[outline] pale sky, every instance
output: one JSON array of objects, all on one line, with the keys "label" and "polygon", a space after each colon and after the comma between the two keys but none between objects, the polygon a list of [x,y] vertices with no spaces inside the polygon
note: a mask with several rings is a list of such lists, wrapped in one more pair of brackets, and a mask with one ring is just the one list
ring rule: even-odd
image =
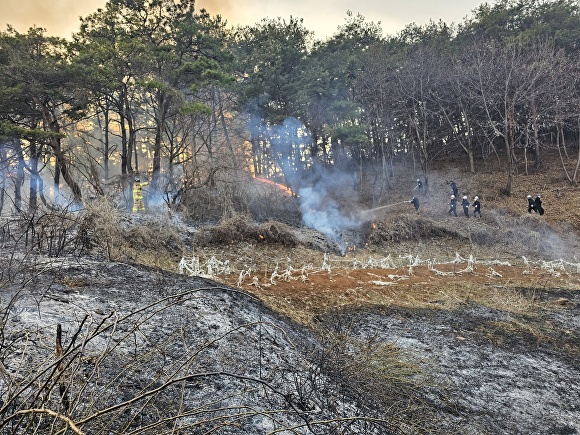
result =
[{"label": "pale sky", "polygon": [[[437,21],[442,20],[448,24],[461,22],[465,16],[472,16],[472,11],[486,0],[312,0],[196,0],[196,10],[206,8],[211,15],[221,14],[230,27],[236,25],[252,25],[264,18],[284,18],[287,22],[290,17],[302,18],[307,29],[313,31],[316,39],[323,40],[335,33],[337,27],[344,24],[347,11],[364,16],[367,22],[380,22],[383,30],[383,36],[394,35],[410,23],[421,25],[428,23],[430,19]],[[0,30],[5,31],[8,23],[21,33],[26,33],[29,28],[33,26],[46,28],[47,35],[68,38],[79,28],[79,16],[86,16],[104,6],[107,0],[0,0]]]}]

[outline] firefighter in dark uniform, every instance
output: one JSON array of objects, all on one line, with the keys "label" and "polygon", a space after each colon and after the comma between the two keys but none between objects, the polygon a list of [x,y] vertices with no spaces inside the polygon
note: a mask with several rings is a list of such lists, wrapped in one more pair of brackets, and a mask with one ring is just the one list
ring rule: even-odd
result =
[{"label": "firefighter in dark uniform", "polygon": [[468,219],[469,217],[469,208],[470,204],[467,198],[467,196],[463,196],[461,205],[462,205],[464,213],[464,214]]},{"label": "firefighter in dark uniform", "polygon": [[413,196],[412,200],[408,201],[411,203],[412,203],[415,208],[415,209],[417,212],[419,211],[420,203],[417,197],[415,196]]},{"label": "firefighter in dark uniform", "polygon": [[544,213],[544,209],[542,205],[541,196],[542,195],[538,194],[537,195],[534,202],[536,212],[537,212],[541,215],[545,214]]},{"label": "firefighter in dark uniform", "polygon": [[423,192],[423,187],[424,189],[423,182],[419,179],[417,179],[417,184],[414,190],[416,189],[420,192]]},{"label": "firefighter in dark uniform", "polygon": [[456,197],[458,196],[458,188],[455,182],[454,181],[450,181],[450,186],[452,190],[453,195]]},{"label": "firefighter in dark uniform", "polygon": [[481,204],[478,196],[474,196],[474,201],[472,205],[474,208],[473,215],[475,218],[476,214],[479,214],[480,219],[481,217]]},{"label": "firefighter in dark uniform", "polygon": [[531,195],[529,195],[527,196],[528,202],[528,213],[532,213],[532,211],[537,212],[534,200]]},{"label": "firefighter in dark uniform", "polygon": [[451,195],[450,200],[450,208],[448,212],[449,217],[452,213],[453,213],[456,218],[457,216],[456,208],[457,204],[457,200],[455,196],[456,195]]}]

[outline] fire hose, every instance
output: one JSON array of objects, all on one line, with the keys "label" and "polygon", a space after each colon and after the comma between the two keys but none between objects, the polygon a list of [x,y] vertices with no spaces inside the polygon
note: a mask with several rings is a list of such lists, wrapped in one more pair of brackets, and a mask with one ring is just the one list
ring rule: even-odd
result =
[{"label": "fire hose", "polygon": [[361,211],[360,215],[368,214],[366,213],[371,213],[378,210],[395,206],[403,204],[407,204],[411,202],[412,201],[403,201],[401,202],[395,203],[382,206],[371,209]]}]

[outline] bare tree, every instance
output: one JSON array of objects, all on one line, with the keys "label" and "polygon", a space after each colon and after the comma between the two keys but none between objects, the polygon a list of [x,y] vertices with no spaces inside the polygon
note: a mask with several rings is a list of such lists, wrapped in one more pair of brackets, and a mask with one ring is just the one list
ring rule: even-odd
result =
[{"label": "bare tree", "polygon": [[468,53],[467,58],[457,63],[459,72],[463,78],[464,94],[471,97],[471,107],[481,111],[482,116],[476,118],[492,142],[501,139],[505,153],[507,181],[502,191],[509,195],[511,191],[513,175],[517,169],[517,149],[526,146],[525,140],[530,123],[537,128],[537,119],[545,119],[544,115],[554,108],[554,103],[561,94],[554,93],[553,80],[558,79],[554,72],[554,67],[564,61],[563,54],[556,51],[552,45],[547,43],[537,43],[529,46],[519,42],[502,43],[486,41],[476,44],[463,52]]}]

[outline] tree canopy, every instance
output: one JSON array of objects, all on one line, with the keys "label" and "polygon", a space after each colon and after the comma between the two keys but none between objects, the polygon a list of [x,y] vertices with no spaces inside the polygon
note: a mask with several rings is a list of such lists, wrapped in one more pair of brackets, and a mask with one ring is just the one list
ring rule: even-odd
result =
[{"label": "tree canopy", "polygon": [[[38,197],[46,203],[43,180],[52,180],[51,203],[59,206],[58,195],[80,205],[86,196],[106,194],[106,186],[113,177],[120,177],[128,206],[134,175],[150,178],[152,200],[167,198],[236,177],[240,173],[277,179],[296,191],[306,178],[302,175],[317,165],[373,176],[372,189],[379,197],[391,187],[394,162],[410,154],[417,163],[417,172],[427,178],[434,162],[451,154],[462,156],[472,172],[492,155],[501,155],[509,178],[503,193],[510,194],[512,176],[521,171],[541,169],[544,150],[554,149],[569,160],[567,147],[578,142],[580,6],[573,0],[503,0],[482,4],[457,27],[436,21],[423,26],[409,24],[396,35],[384,37],[380,26],[348,11],[346,21],[328,40],[318,41],[298,17],[264,19],[251,26],[230,28],[222,17],[195,10],[193,1],[151,0],[109,0],[104,7],[81,19],[79,29],[71,42],[48,36],[43,29],[33,28],[23,35],[10,27],[0,34],[0,128],[3,192],[13,192],[15,208],[22,209],[20,186],[29,183],[28,207],[35,209]],[[570,183],[578,183],[577,164],[563,159],[563,168]],[[61,194],[61,176],[68,194]],[[528,167],[528,155],[533,157],[533,166]]]}]

